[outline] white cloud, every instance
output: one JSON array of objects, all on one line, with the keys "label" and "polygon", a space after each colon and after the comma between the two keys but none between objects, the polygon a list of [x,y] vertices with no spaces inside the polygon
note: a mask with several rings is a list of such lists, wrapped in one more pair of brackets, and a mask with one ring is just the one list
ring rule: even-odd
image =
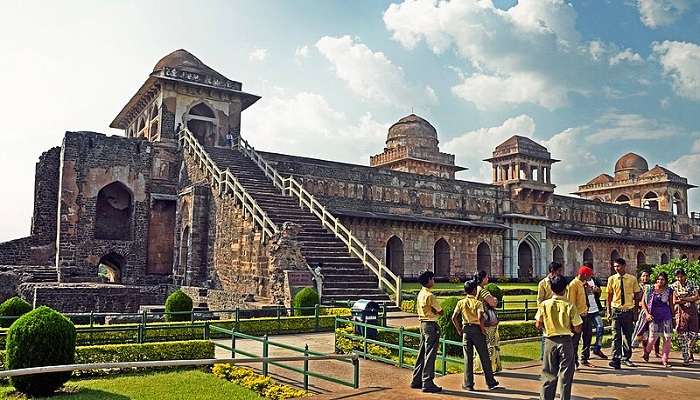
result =
[{"label": "white cloud", "polygon": [[348,36],[336,37],[324,36],[316,44],[316,49],[332,63],[337,77],[346,82],[350,90],[362,98],[368,100],[382,104],[393,105],[403,108],[418,104],[431,104],[436,102],[435,92],[431,88],[427,87],[423,90],[413,87],[406,82],[404,73],[401,67],[396,65],[381,52],[374,52],[364,44]]},{"label": "white cloud", "polygon": [[653,140],[671,137],[680,133],[680,129],[665,121],[660,121],[648,118],[638,114],[626,114],[610,112],[597,119],[590,127],[586,140],[592,144],[602,144],[614,141],[633,140]]},{"label": "white cloud", "polygon": [[637,4],[640,15],[640,19],[644,25],[651,28],[655,28],[670,25],[691,8],[696,1],[694,0],[638,0]]},{"label": "white cloud", "polygon": [[480,160],[490,157],[495,147],[514,135],[533,137],[535,130],[535,122],[529,115],[520,115],[508,119],[498,126],[482,128],[464,133],[447,141],[441,146],[441,150],[455,154],[457,165],[468,166],[469,170],[458,173],[461,179],[473,179],[485,182],[491,182],[491,165]]},{"label": "white cloud", "polygon": [[249,55],[249,60],[255,62],[262,62],[266,59],[268,54],[268,50],[263,48],[255,48]]},{"label": "white cloud", "polygon": [[661,109],[666,110],[670,108],[671,104],[670,99],[667,97],[665,97],[660,100],[659,104],[661,108]]},{"label": "white cloud", "polygon": [[674,89],[678,95],[685,97],[692,100],[700,100],[700,47],[696,44],[688,42],[666,41],[662,43],[654,43],[652,47],[654,53],[658,58],[663,70],[664,74],[671,77]]},{"label": "white cloud", "polygon": [[[522,1],[507,10],[498,9],[490,0],[447,0],[438,2],[433,0],[407,0],[399,4],[391,4],[384,13],[384,21],[393,38],[409,50],[424,41],[434,53],[441,53],[452,47],[469,63],[473,70],[471,76],[461,80],[453,89],[453,93],[483,109],[531,103],[550,109],[565,107],[571,94],[590,95],[601,90],[601,77],[610,85],[618,85],[633,77],[623,71],[611,71],[609,64],[598,62],[617,54],[615,46],[598,41],[583,43],[575,27],[577,15],[572,5],[567,0],[542,0]],[[622,52],[614,62],[625,60],[638,61],[631,49],[629,54]]]},{"label": "white cloud", "polygon": [[301,47],[297,47],[295,51],[295,56],[301,58],[305,58],[309,56],[309,49],[308,45],[305,45]]},{"label": "white cloud", "polygon": [[637,63],[644,62],[639,54],[634,52],[629,48],[616,54],[609,59],[609,63],[612,67],[612,65],[616,65],[624,61],[629,62],[635,62]]},{"label": "white cloud", "polygon": [[370,155],[380,152],[384,145],[389,124],[376,121],[371,114],[367,113],[356,119],[350,118],[345,114],[335,109],[319,94],[304,92],[288,95],[284,90],[278,89],[273,94],[264,97],[253,107],[247,111],[242,132],[247,132],[247,138],[258,148],[262,150],[368,165]]}]

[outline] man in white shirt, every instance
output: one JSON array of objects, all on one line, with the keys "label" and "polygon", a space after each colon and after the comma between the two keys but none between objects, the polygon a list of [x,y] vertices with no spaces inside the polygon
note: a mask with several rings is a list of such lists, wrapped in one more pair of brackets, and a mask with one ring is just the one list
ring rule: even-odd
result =
[{"label": "man in white shirt", "polygon": [[[595,328],[596,338],[592,353],[602,359],[609,358],[601,351],[602,345],[602,339],[604,331],[603,321],[600,313],[602,309],[600,299],[601,289],[596,283],[593,277],[585,282],[584,287],[586,291],[586,300],[588,307],[588,318],[592,323]],[[583,344],[581,356],[581,364],[588,367],[593,366],[589,362],[591,342],[592,342],[592,330],[588,329],[583,332]]]}]

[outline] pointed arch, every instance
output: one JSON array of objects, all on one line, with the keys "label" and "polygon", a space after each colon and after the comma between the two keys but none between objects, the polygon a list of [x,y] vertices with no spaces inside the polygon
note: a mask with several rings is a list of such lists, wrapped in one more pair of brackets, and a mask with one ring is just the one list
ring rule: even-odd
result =
[{"label": "pointed arch", "polygon": [[646,257],[643,251],[638,251],[636,258],[637,263],[637,267],[646,265]]},{"label": "pointed arch", "polygon": [[106,240],[130,240],[131,236],[131,232],[133,208],[133,198],[131,192],[126,185],[118,181],[114,181],[101,189],[98,193],[96,200],[94,227],[94,238]]},{"label": "pointed arch", "polygon": [[492,266],[491,251],[489,245],[485,242],[482,241],[477,247],[477,272],[484,271],[491,277],[492,271]]},{"label": "pointed arch", "polygon": [[620,204],[629,204],[630,200],[630,197],[625,194],[621,194],[615,199],[615,203]]},{"label": "pointed arch", "polygon": [[102,278],[102,280],[108,283],[121,283],[122,275],[126,265],[126,261],[124,257],[116,252],[111,252],[101,257],[98,263],[98,277]]},{"label": "pointed arch", "polygon": [[660,264],[667,264],[669,262],[669,258],[667,254],[666,253],[662,253],[660,257]]},{"label": "pointed arch", "polygon": [[434,248],[434,272],[437,277],[450,277],[450,247],[447,241],[443,237],[435,243]]},{"label": "pointed arch", "polygon": [[209,118],[215,118],[215,114],[212,108],[206,104],[201,102],[194,106],[189,110],[188,114],[192,116],[197,116]]},{"label": "pointed arch", "polygon": [[395,274],[399,276],[403,276],[404,272],[404,246],[403,242],[400,238],[394,235],[387,241],[385,257],[387,267]]},{"label": "pointed arch", "polygon": [[594,260],[593,253],[591,249],[590,248],[586,248],[583,252],[582,259],[583,259],[583,263],[587,263],[588,262],[592,264],[593,264]]},{"label": "pointed arch", "polygon": [[558,245],[554,247],[552,258],[553,261],[558,263],[562,265],[565,265],[565,261],[563,249]]},{"label": "pointed arch", "polygon": [[643,208],[648,209],[655,210],[659,210],[659,199],[657,194],[653,191],[649,191],[643,196],[642,203]]},{"label": "pointed arch", "polygon": [[673,194],[672,199],[672,210],[673,214],[678,215],[686,214],[685,213],[685,209],[683,200],[681,196],[678,192],[677,192]]}]

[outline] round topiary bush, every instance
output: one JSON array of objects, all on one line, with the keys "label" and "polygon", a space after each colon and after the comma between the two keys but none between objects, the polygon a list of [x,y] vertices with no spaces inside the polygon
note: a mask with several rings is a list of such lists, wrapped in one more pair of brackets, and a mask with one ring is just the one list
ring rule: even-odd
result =
[{"label": "round topiary bush", "polygon": [[499,305],[500,304],[501,304],[503,297],[503,292],[501,288],[494,283],[490,283],[485,286],[485,288],[491,295],[497,299]]},{"label": "round topiary bush", "polygon": [[[76,329],[71,321],[53,309],[46,307],[40,307],[19,318],[8,330],[6,342],[5,369],[15,369],[53,365],[60,365],[73,364],[75,359]],[[42,397],[50,395],[71,378],[72,372],[59,372],[61,373],[40,374],[12,377],[10,382],[18,391],[34,397]]]},{"label": "round topiary bush", "polygon": [[0,304],[0,317],[18,317],[16,318],[0,318],[0,327],[5,328],[11,326],[13,322],[21,316],[31,311],[32,311],[32,306],[27,302],[17,296],[11,298]]},{"label": "round topiary bush", "polygon": [[313,307],[320,303],[318,293],[314,290],[310,288],[306,287],[297,292],[294,297],[293,300],[294,315],[297,316],[310,315],[314,315]]},{"label": "round topiary bush", "polygon": [[[193,308],[193,302],[191,298],[181,290],[179,289],[169,295],[165,303],[165,309],[166,313],[165,317],[166,321],[187,321],[191,319],[191,312]],[[183,313],[169,314],[174,312],[183,312]]]}]

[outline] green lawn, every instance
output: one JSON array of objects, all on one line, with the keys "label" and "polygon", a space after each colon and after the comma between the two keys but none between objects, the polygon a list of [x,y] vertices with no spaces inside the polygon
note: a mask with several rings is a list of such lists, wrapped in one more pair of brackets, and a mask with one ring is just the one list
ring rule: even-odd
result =
[{"label": "green lawn", "polygon": [[[527,298],[528,302],[528,309],[535,309],[537,305],[536,304],[537,295],[516,295],[514,296],[504,296],[505,308],[510,310],[515,309],[521,310],[525,308],[524,302]],[[443,301],[449,297],[437,296],[438,300]]]},{"label": "green lawn", "polygon": [[[256,400],[263,399],[255,393],[249,390],[199,370],[190,370],[165,373],[154,373],[107,378],[69,381],[63,394],[50,398],[77,400],[116,400],[139,399],[162,400],[225,399]],[[5,386],[0,388],[0,396],[5,399],[26,399],[26,397],[14,394],[14,388]]]},{"label": "green lawn", "polygon": [[[536,290],[537,288],[537,283],[496,283],[499,287],[516,289],[524,288]],[[447,290],[456,290],[463,289],[463,283],[439,282],[434,285],[433,289],[438,290],[438,289]],[[421,285],[417,282],[404,282],[402,285],[403,290],[416,290],[421,288]]]}]

